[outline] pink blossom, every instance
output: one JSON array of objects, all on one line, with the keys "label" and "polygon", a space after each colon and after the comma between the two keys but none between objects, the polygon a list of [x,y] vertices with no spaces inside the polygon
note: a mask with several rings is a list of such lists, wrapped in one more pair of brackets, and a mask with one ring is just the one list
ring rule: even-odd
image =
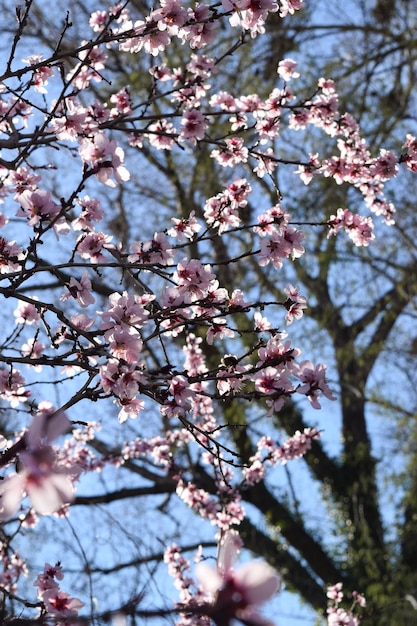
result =
[{"label": "pink blossom", "polygon": [[283,210],[280,205],[276,205],[270,209],[269,209],[262,214],[258,215],[258,225],[253,227],[253,229],[259,236],[264,237],[267,235],[271,235],[278,230],[278,234],[284,227],[285,229],[291,216]]},{"label": "pink blossom", "polygon": [[207,332],[206,339],[208,344],[212,345],[215,339],[222,339],[226,337],[232,338],[235,334],[233,330],[227,327],[226,323],[226,319],[217,318],[210,326]]},{"label": "pink blossom", "polygon": [[201,230],[201,226],[195,217],[195,213],[193,210],[187,218],[180,219],[176,218],[170,218],[173,225],[168,231],[169,235],[178,239],[178,241],[182,241],[184,238],[192,240],[197,233]]},{"label": "pink blossom", "polygon": [[161,8],[157,11],[165,23],[171,34],[178,34],[179,28],[185,24],[188,18],[187,11],[179,0],[160,0]]},{"label": "pink blossom", "polygon": [[100,32],[104,27],[108,19],[108,13],[103,10],[99,10],[92,13],[90,17],[89,24],[95,32]]},{"label": "pink blossom", "polygon": [[[66,79],[69,85],[71,83],[79,90],[85,90],[93,79],[98,83],[103,79],[100,73],[105,67],[105,63],[107,55],[100,47],[96,46],[92,47],[88,46],[87,50],[81,50],[78,54],[79,63],[67,74]],[[87,41],[82,41],[80,45],[85,45]]]},{"label": "pink blossom", "polygon": [[252,624],[262,625],[268,623],[258,614],[257,607],[272,597],[280,589],[280,580],[275,570],[263,561],[251,561],[235,569],[234,564],[242,544],[237,531],[226,531],[220,543],[217,565],[216,569],[205,563],[199,563],[195,571],[203,589],[212,599],[211,616],[219,615],[225,624],[233,618],[247,620]]},{"label": "pink blossom", "polygon": [[270,147],[265,151],[257,151],[258,165],[253,168],[253,172],[261,179],[267,174],[272,174],[275,170],[278,164],[274,153],[272,149]]},{"label": "pink blossom", "polygon": [[278,333],[269,338],[267,344],[259,349],[258,354],[262,362],[272,365],[278,363],[284,364],[287,368],[292,369],[292,365],[295,359],[300,356],[301,352],[298,348],[293,348],[290,340],[284,341],[287,337],[287,333],[283,332],[282,333]]},{"label": "pink blossom", "polygon": [[326,366],[322,364],[315,366],[309,361],[304,361],[298,365],[294,371],[295,375],[305,384],[300,385],[297,390],[298,392],[306,395],[314,408],[318,409],[322,408],[318,400],[320,396],[320,392],[322,392],[324,396],[331,400],[337,399],[333,395],[327,383],[326,376]]},{"label": "pink blossom", "polygon": [[334,585],[327,588],[327,594],[326,594],[329,599],[333,600],[338,603],[342,602],[343,597],[342,586],[343,586],[341,582],[339,582]]},{"label": "pink blossom", "polygon": [[71,224],[74,230],[94,230],[93,222],[99,222],[103,218],[104,212],[99,208],[100,204],[98,200],[92,199],[87,195],[82,198],[77,199],[77,204],[79,204],[81,208],[81,212],[78,218],[74,219]]},{"label": "pink blossom", "polygon": [[55,410],[51,403],[46,401],[40,403],[38,412],[36,413],[28,430],[25,436],[26,441],[31,448],[37,448],[44,444],[48,444],[60,436],[71,430],[71,423],[63,410]]},{"label": "pink blossom", "polygon": [[110,102],[114,104],[114,108],[110,112],[110,117],[124,116],[129,115],[132,111],[132,102],[128,87],[124,87],[115,94],[110,97]]},{"label": "pink blossom", "polygon": [[279,14],[282,18],[289,14],[294,14],[296,11],[301,9],[303,4],[303,0],[280,0],[280,10]]},{"label": "pink blossom", "polygon": [[50,66],[46,66],[39,65],[42,59],[43,54],[36,54],[21,60],[32,65],[37,65],[33,72],[33,76],[32,78],[35,91],[45,94],[47,91],[45,87],[48,83],[48,79],[53,75],[53,70]]},{"label": "pink blossom", "polygon": [[141,296],[129,293],[125,291],[121,294],[115,292],[109,295],[107,310],[99,313],[103,321],[101,328],[106,329],[113,329],[117,326],[127,331],[143,327],[146,323],[149,316],[149,312],[145,307],[155,299],[155,295],[145,294]]},{"label": "pink blossom", "polygon": [[119,403],[122,407],[118,414],[118,422],[123,423],[129,418],[136,419],[140,413],[144,410],[145,406],[144,401],[138,398],[133,398],[122,400],[119,397]]},{"label": "pink blossom", "polygon": [[126,30],[132,31],[132,37],[124,40],[118,48],[122,51],[127,51],[133,54],[140,52],[143,48],[149,54],[156,56],[165,49],[170,42],[170,34],[167,25],[164,21],[161,11],[154,11],[144,20],[137,20],[133,25],[131,21],[126,22]]},{"label": "pink blossom", "polygon": [[211,12],[208,6],[204,4],[196,4],[193,9],[188,9],[188,24],[181,29],[180,34],[184,39],[188,41],[191,48],[201,48],[214,41],[216,34],[216,24],[210,20],[211,16]]},{"label": "pink blossom", "polygon": [[118,147],[115,141],[111,141],[103,132],[98,132],[91,138],[85,138],[81,140],[79,153],[83,161],[91,166],[99,181],[111,187],[116,187],[115,183],[111,178],[113,175],[118,184],[127,181],[130,177],[129,173],[123,165],[124,157],[124,153],[121,147]]},{"label": "pink blossom", "polygon": [[217,376],[217,386],[218,390],[221,395],[227,394],[231,391],[240,389],[245,379],[244,374],[250,369],[251,365],[243,365],[239,364],[238,359],[233,355],[225,355],[222,360],[221,367]]},{"label": "pink blossom", "polygon": [[84,107],[73,98],[66,98],[62,107],[58,110],[57,115],[51,122],[51,129],[56,135],[58,139],[72,141],[86,133],[86,131],[94,129],[97,125],[94,121],[86,108]]},{"label": "pink blossom", "polygon": [[223,0],[222,3],[226,11],[235,10],[236,12],[229,19],[232,26],[240,26],[245,29],[250,30],[253,38],[260,32],[264,32],[264,24],[269,12],[275,12],[279,9],[276,1],[272,0],[263,0],[259,1],[247,0],[242,0],[235,2],[228,0]]},{"label": "pink blossom", "polygon": [[405,163],[406,168],[413,172],[417,172],[417,138],[411,134],[407,134],[405,144],[404,142],[401,158],[401,162]]},{"label": "pink blossom", "polygon": [[290,284],[289,287],[284,289],[284,291],[288,297],[285,306],[287,309],[286,322],[288,326],[296,319],[300,319],[303,315],[303,310],[307,308],[307,302],[305,297],[299,294],[299,287],[294,287]]},{"label": "pink blossom", "polygon": [[79,609],[83,607],[84,603],[77,598],[73,598],[69,594],[57,589],[48,589],[43,594],[43,599],[47,612],[60,617],[72,618],[78,615]]},{"label": "pink blossom", "polygon": [[47,515],[57,511],[66,503],[72,501],[74,494],[70,473],[75,474],[77,470],[69,468],[59,463],[55,452],[49,444],[51,440],[66,432],[70,426],[70,422],[62,411],[55,411],[48,402],[47,404],[41,406],[41,410],[36,414],[31,425],[24,437],[26,448],[18,455],[21,467],[19,472],[7,477],[0,485],[1,506],[0,519],[6,519],[17,511],[21,500],[24,495],[28,495],[35,511],[43,515]]},{"label": "pink blossom", "polygon": [[289,245],[285,239],[278,231],[274,230],[270,238],[262,240],[258,263],[262,267],[267,265],[271,262],[275,269],[281,269],[283,262],[281,261],[289,256]]},{"label": "pink blossom", "polygon": [[207,125],[203,115],[198,109],[193,109],[189,111],[185,111],[181,121],[182,129],[179,138],[181,141],[187,140],[194,144],[199,140],[203,139]]},{"label": "pink blossom", "polygon": [[68,286],[67,285],[68,292],[62,295],[60,300],[66,300],[71,297],[75,298],[81,307],[86,307],[95,302],[95,299],[91,292],[92,286],[90,279],[89,279],[87,270],[85,270],[82,275],[79,281],[73,277],[71,277]]},{"label": "pink blossom", "polygon": [[395,177],[398,171],[398,160],[397,156],[393,153],[383,149],[380,149],[380,156],[373,162],[370,173],[371,177],[381,181],[385,181]]},{"label": "pink blossom", "polygon": [[238,104],[235,98],[227,92],[222,91],[213,95],[210,99],[210,105],[214,107],[219,106],[223,110],[231,112],[236,112]]},{"label": "pink blossom", "polygon": [[[40,314],[38,309],[35,305],[30,302],[20,300],[17,307],[13,312],[16,319],[16,324],[24,324],[31,325],[36,324],[40,318]],[[30,300],[36,301],[38,298],[34,296]]]},{"label": "pink blossom", "polygon": [[140,357],[143,346],[143,342],[139,333],[127,326],[116,326],[106,331],[104,336],[109,345],[109,350],[112,356],[118,359],[122,359],[130,364],[140,361]]},{"label": "pink blossom", "polygon": [[173,397],[176,404],[181,407],[185,409],[189,409],[191,405],[190,401],[194,394],[193,390],[190,388],[190,384],[184,376],[180,375],[177,375],[172,378],[169,388],[169,390]]},{"label": "pink blossom", "polygon": [[298,78],[300,74],[294,70],[297,66],[297,62],[289,58],[285,59],[280,61],[278,65],[278,71],[277,69],[278,74],[283,80],[287,82],[293,78]]},{"label": "pink blossom", "polygon": [[258,311],[256,311],[254,315],[254,319],[255,325],[254,323],[255,330],[260,331],[266,331],[271,329],[272,325],[266,317],[262,316],[262,314]]},{"label": "pink blossom", "polygon": [[128,257],[128,261],[131,263],[141,263],[146,264],[157,263],[165,265],[169,264],[173,258],[172,246],[163,232],[157,232],[152,239],[145,242],[133,242],[131,246],[132,253]]},{"label": "pink blossom", "polygon": [[160,119],[150,124],[147,128],[147,135],[152,146],[158,149],[167,150],[171,150],[178,135],[173,124],[163,119]]},{"label": "pink blossom", "polygon": [[174,275],[174,279],[178,287],[179,294],[184,294],[186,302],[192,302],[205,297],[210,283],[215,277],[209,265],[204,265],[197,259],[190,259],[185,258],[177,265],[177,269]]},{"label": "pink blossom", "polygon": [[34,510],[43,515],[48,515],[60,509],[62,505],[73,500],[74,494],[72,483],[66,468],[59,468],[56,464],[56,457],[49,446],[44,446],[32,452],[22,452],[19,456],[22,466],[21,471],[6,478],[0,486],[1,505],[0,518],[5,519],[14,514],[18,509],[21,499],[25,493],[29,496]]},{"label": "pink blossom", "polygon": [[102,232],[92,232],[81,235],[77,242],[76,251],[82,258],[90,260],[93,263],[98,263],[106,261],[106,258],[102,251],[103,251],[112,239],[112,237]]},{"label": "pink blossom", "polygon": [[40,182],[41,178],[38,174],[34,174],[28,167],[22,166],[15,171],[10,172],[8,176],[8,182],[12,187],[15,193],[19,196],[23,191],[27,189],[32,190],[36,189],[37,184]]},{"label": "pink blossom", "polygon": [[46,563],[44,568],[44,572],[38,575],[37,579],[35,580],[34,585],[38,587],[38,595],[42,596],[44,592],[50,589],[59,589],[59,584],[56,580],[62,580],[64,576],[61,565],[59,564],[52,566],[48,563]]},{"label": "pink blossom", "polygon": [[216,159],[217,162],[224,167],[232,167],[240,163],[248,161],[249,151],[244,145],[244,140],[238,136],[234,138],[229,138],[225,140],[225,144],[216,149],[211,152],[211,157]]},{"label": "pink blossom", "polygon": [[16,212],[16,215],[26,217],[28,218],[28,224],[32,226],[35,225],[44,220],[50,221],[52,218],[56,217],[60,210],[59,206],[53,202],[51,192],[38,189],[33,191],[26,189],[16,197],[22,207]]},{"label": "pink blossom", "polygon": [[340,229],[344,229],[352,241],[358,246],[368,246],[371,241],[376,238],[372,231],[373,231],[374,225],[370,217],[366,217],[351,213],[348,209],[338,209],[336,216],[332,215],[328,222],[330,228],[328,236],[335,235]]},{"label": "pink blossom", "polygon": [[25,380],[17,369],[0,367],[0,398],[9,402],[12,408],[16,408],[21,403],[26,402],[31,392],[25,389]]},{"label": "pink blossom", "polygon": [[289,378],[290,372],[284,368],[279,368],[271,366],[268,366],[255,374],[253,378],[255,385],[255,390],[265,395],[275,395],[279,398],[286,395],[294,388]]},{"label": "pink blossom", "polygon": [[[37,360],[42,357],[45,346],[44,344],[36,340],[33,337],[28,339],[27,343],[23,344],[21,348],[22,355],[30,357],[30,360]],[[42,369],[42,365],[38,363],[33,365],[29,362],[27,366],[32,368],[39,373]]]}]

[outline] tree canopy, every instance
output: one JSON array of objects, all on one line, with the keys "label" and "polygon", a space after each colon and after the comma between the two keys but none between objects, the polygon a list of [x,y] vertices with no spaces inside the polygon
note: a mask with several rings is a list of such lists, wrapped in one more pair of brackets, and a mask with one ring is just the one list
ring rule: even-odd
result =
[{"label": "tree canopy", "polygon": [[[415,416],[416,298],[417,294],[414,197],[417,154],[415,107],[417,8],[405,0],[333,3],[296,0],[203,4],[164,0],[154,4],[132,0],[118,4],[56,0],[53,19],[46,2],[27,0],[24,6],[2,5],[0,120],[0,290],[3,306],[0,360],[0,383],[3,480],[1,484],[2,622],[21,624],[232,624],[264,624],[256,608],[285,586],[330,624],[399,624],[414,620],[417,604],[416,553],[417,497]],[[237,566],[236,555],[243,547],[258,559]]]}]

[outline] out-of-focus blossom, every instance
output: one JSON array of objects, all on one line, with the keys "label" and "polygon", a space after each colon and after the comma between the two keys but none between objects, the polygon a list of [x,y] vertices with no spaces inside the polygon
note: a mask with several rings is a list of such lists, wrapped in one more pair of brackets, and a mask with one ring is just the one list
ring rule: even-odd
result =
[{"label": "out-of-focus blossom", "polygon": [[221,616],[222,623],[227,624],[233,619],[239,619],[264,626],[272,623],[262,617],[258,612],[258,607],[272,597],[280,589],[280,578],[274,569],[264,561],[253,561],[244,564],[235,569],[234,564],[242,544],[237,531],[227,531],[220,543],[217,565],[216,569],[203,562],[198,565],[196,572],[203,590],[212,597],[212,609],[210,613],[215,622],[217,616]]}]

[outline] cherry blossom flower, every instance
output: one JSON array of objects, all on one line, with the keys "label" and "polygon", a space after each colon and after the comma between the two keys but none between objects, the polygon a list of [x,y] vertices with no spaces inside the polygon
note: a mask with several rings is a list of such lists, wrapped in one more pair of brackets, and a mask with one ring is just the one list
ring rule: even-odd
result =
[{"label": "cherry blossom flower", "polygon": [[103,132],[96,132],[92,139],[86,137],[81,140],[79,152],[80,156],[84,162],[89,164],[93,169],[96,176],[99,181],[111,187],[116,187],[116,183],[111,178],[113,175],[118,184],[129,180],[130,174],[123,164],[124,158],[124,153],[121,147],[118,147],[115,141],[111,141]]},{"label": "cherry blossom flower", "polygon": [[406,168],[413,172],[417,172],[417,138],[411,134],[407,134],[405,143],[404,143],[401,157],[401,161],[405,164]]},{"label": "cherry blossom flower", "polygon": [[0,367],[0,398],[9,402],[12,408],[16,408],[21,403],[26,402],[30,395],[30,391],[25,389],[25,380],[19,371],[13,368],[8,368]]},{"label": "cherry blossom flower", "polygon": [[217,149],[214,149],[211,153],[211,157],[215,159],[218,163],[224,167],[232,167],[240,163],[248,161],[249,150],[244,145],[244,140],[238,136],[233,138],[229,138],[225,140],[225,144]]},{"label": "cherry blossom flower", "polygon": [[112,356],[125,361],[130,364],[136,363],[140,361],[140,357],[142,350],[143,342],[139,333],[133,329],[126,326],[116,326],[106,331],[104,336],[109,345],[109,350]]},{"label": "cherry blossom flower", "polygon": [[92,232],[81,235],[79,239],[78,238],[76,249],[78,254],[84,259],[88,259],[93,263],[98,263],[106,261],[106,257],[102,252],[110,242],[113,237],[102,232]]},{"label": "cherry blossom flower", "polygon": [[46,562],[43,574],[39,574],[33,585],[38,587],[38,594],[42,594],[46,591],[52,589],[58,589],[59,585],[58,580],[62,580],[64,576],[61,565],[59,564],[53,566]]},{"label": "cherry blossom flower", "polygon": [[286,59],[279,61],[277,73],[283,80],[287,82],[293,78],[299,78],[299,73],[295,69],[297,66],[297,62],[287,57]]},{"label": "cherry blossom flower", "polygon": [[297,391],[307,396],[313,408],[320,409],[321,407],[319,402],[320,392],[327,398],[331,400],[337,399],[333,395],[327,383],[326,376],[326,366],[322,364],[315,366],[309,361],[302,361],[294,370],[295,375],[305,384],[299,386]]},{"label": "cherry blossom flower", "polygon": [[81,307],[86,307],[95,302],[95,299],[91,292],[92,286],[90,279],[89,279],[87,270],[85,270],[82,275],[79,281],[73,277],[71,277],[68,286],[67,285],[68,292],[61,296],[61,300],[66,300],[71,297],[75,298]]},{"label": "cherry blossom flower", "polygon": [[212,598],[212,607],[210,613],[214,620],[217,614],[224,624],[229,624],[233,618],[246,620],[252,624],[262,626],[269,623],[258,613],[258,607],[272,597],[280,589],[280,579],[275,570],[264,561],[252,561],[242,565],[235,569],[234,564],[242,544],[237,531],[230,530],[225,533],[220,543],[216,570],[205,562],[197,564],[196,573],[203,590]]},{"label": "cherry blossom flower", "polygon": [[192,240],[194,237],[202,228],[195,217],[195,213],[196,212],[192,211],[187,219],[170,218],[173,225],[168,231],[169,235],[178,239],[178,241],[182,241],[184,238]]},{"label": "cherry blossom flower", "polygon": [[303,311],[308,305],[305,297],[299,294],[299,286],[295,287],[289,284],[289,287],[284,289],[284,291],[288,297],[285,305],[287,309],[286,322],[288,326],[296,319],[300,319],[303,315]]},{"label": "cherry blossom flower", "polygon": [[132,254],[128,255],[128,261],[131,263],[142,263],[146,264],[159,263],[165,265],[169,264],[173,259],[173,254],[172,247],[164,232],[155,232],[153,239],[143,242],[133,242],[131,245]]},{"label": "cherry blossom flower", "polygon": [[16,241],[7,241],[4,237],[0,237],[0,274],[7,274],[11,272],[17,271],[20,269],[20,265],[19,261],[23,260],[25,255],[24,256],[23,250],[20,246],[16,244]]},{"label": "cherry blossom flower", "polygon": [[99,10],[94,12],[90,14],[89,24],[95,32],[100,32],[104,27],[108,19],[108,13],[103,10]]},{"label": "cherry blossom flower", "polygon": [[97,125],[92,118],[88,110],[84,107],[74,98],[66,98],[62,107],[58,109],[56,117],[51,121],[50,128],[56,135],[58,139],[73,141],[87,132],[95,129]]},{"label": "cherry blossom flower", "polygon": [[151,123],[148,127],[146,135],[149,139],[150,144],[157,149],[167,150],[171,150],[178,135],[173,124],[163,119]]},{"label": "cherry blossom flower", "polygon": [[300,10],[303,4],[303,0],[280,0],[280,10],[279,14],[282,18],[289,14],[294,14],[296,10]]},{"label": "cherry blossom flower", "polygon": [[39,65],[39,64],[42,59],[43,54],[36,54],[21,60],[32,65],[38,65],[35,69],[33,73],[33,83],[35,91],[43,94],[47,93],[46,85],[48,84],[48,80],[53,74],[53,70],[50,66],[44,65],[46,66]]},{"label": "cherry blossom flower", "polygon": [[182,129],[179,138],[182,141],[187,140],[193,144],[195,144],[197,140],[203,139],[207,125],[207,124],[203,115],[198,109],[191,109],[193,110],[185,111],[181,121]]},{"label": "cherry blossom flower", "polygon": [[178,406],[183,407],[185,410],[191,408],[191,399],[194,395],[193,391],[190,387],[189,383],[185,377],[181,375],[177,375],[172,378],[169,388],[169,390],[173,397],[175,402]]},{"label": "cherry blossom flower", "polygon": [[29,168],[25,166],[21,166],[14,171],[10,172],[7,178],[7,181],[17,195],[18,196],[26,189],[32,190],[36,189],[38,183],[40,182],[41,178],[39,175],[33,173]]},{"label": "cherry blossom flower", "polygon": [[174,279],[177,284],[179,295],[185,295],[185,302],[192,302],[204,298],[208,289],[210,282],[215,279],[215,275],[212,273],[209,265],[204,265],[197,259],[190,259],[185,258],[177,265],[177,269],[174,275]]},{"label": "cherry blossom flower", "polygon": [[1,503],[0,518],[5,519],[14,514],[18,509],[21,500],[24,494],[28,495],[35,510],[42,515],[48,515],[58,510],[63,504],[73,500],[74,494],[72,483],[65,468],[60,468],[55,464],[56,459],[55,455],[49,447],[44,447],[32,452],[22,452],[19,456],[22,466],[22,470],[4,480],[0,487]]},{"label": "cherry blossom flower", "polygon": [[21,207],[16,213],[16,215],[26,217],[28,218],[28,225],[33,226],[44,220],[50,220],[55,217],[60,210],[60,208],[57,204],[53,202],[51,192],[39,189],[33,191],[26,189],[17,197]]},{"label": "cherry blossom flower", "polygon": [[352,592],[353,603],[349,609],[342,608],[338,605],[342,602],[344,595],[342,589],[343,585],[339,582],[334,585],[327,588],[327,596],[330,600],[330,604],[327,609],[327,622],[328,626],[359,626],[360,622],[360,616],[357,612],[358,607],[366,607],[366,600],[364,596],[356,591]]},{"label": "cherry blossom flower", "polygon": [[343,597],[342,586],[343,586],[341,582],[339,582],[334,585],[327,588],[327,592],[326,594],[328,598],[333,600],[338,603],[342,601]]},{"label": "cherry blossom flower", "polygon": [[[93,79],[98,83],[103,79],[100,73],[105,67],[105,62],[107,58],[107,54],[98,46],[92,47],[89,46],[85,49],[80,51],[78,54],[79,63],[66,76],[66,81],[70,84],[72,83],[78,90],[85,90]],[[82,46],[88,43],[86,41],[82,41],[80,46]]]},{"label": "cherry blossom flower", "polygon": [[43,593],[43,599],[47,612],[57,616],[57,617],[72,618],[78,615],[79,609],[83,607],[84,603],[77,598],[73,598],[69,594],[57,589],[49,589]]},{"label": "cherry blossom flower", "polygon": [[134,328],[137,329],[142,327],[148,322],[149,312],[145,307],[156,298],[153,294],[134,295],[125,291],[121,294],[115,292],[109,295],[107,311],[97,313],[101,316],[103,322],[101,328],[106,329],[113,329],[119,327],[129,332]]},{"label": "cherry blossom flower", "polygon": [[188,24],[183,27],[178,34],[185,40],[188,41],[191,48],[202,48],[215,40],[217,25],[211,19],[211,12],[209,7],[204,4],[196,4],[193,8],[188,10]]},{"label": "cherry blossom flower", "polygon": [[57,511],[65,503],[72,501],[74,493],[70,474],[78,473],[76,469],[67,467],[59,463],[55,452],[48,443],[68,430],[70,423],[62,411],[54,412],[48,404],[41,406],[41,410],[36,414],[30,427],[24,437],[26,448],[18,454],[21,467],[19,472],[7,477],[0,485],[1,506],[0,519],[6,519],[17,511],[22,497],[27,493],[35,510],[42,515],[47,515]]},{"label": "cherry blossom flower", "polygon": [[161,17],[165,23],[171,34],[178,34],[179,29],[187,22],[188,16],[187,11],[179,0],[160,0],[161,8],[156,11]]},{"label": "cherry blossom flower", "polygon": [[74,230],[87,230],[92,231],[94,230],[94,226],[93,222],[99,222],[103,218],[104,212],[99,208],[100,204],[98,200],[92,199],[87,195],[82,198],[77,199],[77,203],[81,206],[81,214],[71,222],[71,225]]},{"label": "cherry blossom flower", "polygon": [[[31,325],[36,324],[40,318],[40,314],[38,309],[35,305],[30,302],[20,300],[17,307],[13,313],[16,318],[16,324],[24,324]],[[30,300],[36,301],[39,299],[34,295]]]},{"label": "cherry blossom flower", "polygon": [[[22,345],[21,350],[23,356],[29,356],[31,361],[39,359],[42,357],[45,346],[44,344],[40,342],[35,340],[32,336],[26,343]],[[35,365],[28,363],[28,367],[34,368],[34,371],[40,372],[42,369],[42,365],[39,363]]]},{"label": "cherry blossom flower", "polygon": [[226,319],[221,318],[217,318],[209,328],[207,332],[206,339],[208,344],[212,345],[215,339],[223,339],[224,337],[228,337],[232,338],[235,334],[233,330],[227,327],[226,323]]}]

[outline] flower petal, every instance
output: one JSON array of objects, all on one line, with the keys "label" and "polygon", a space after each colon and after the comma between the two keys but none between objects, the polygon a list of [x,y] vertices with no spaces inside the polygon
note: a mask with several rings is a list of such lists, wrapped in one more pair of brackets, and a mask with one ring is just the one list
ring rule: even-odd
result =
[{"label": "flower petal", "polygon": [[243,565],[234,572],[234,577],[237,583],[241,586],[244,593],[246,602],[250,605],[256,605],[261,604],[273,596],[280,589],[280,578],[274,569],[265,562],[261,561],[254,561]]}]

